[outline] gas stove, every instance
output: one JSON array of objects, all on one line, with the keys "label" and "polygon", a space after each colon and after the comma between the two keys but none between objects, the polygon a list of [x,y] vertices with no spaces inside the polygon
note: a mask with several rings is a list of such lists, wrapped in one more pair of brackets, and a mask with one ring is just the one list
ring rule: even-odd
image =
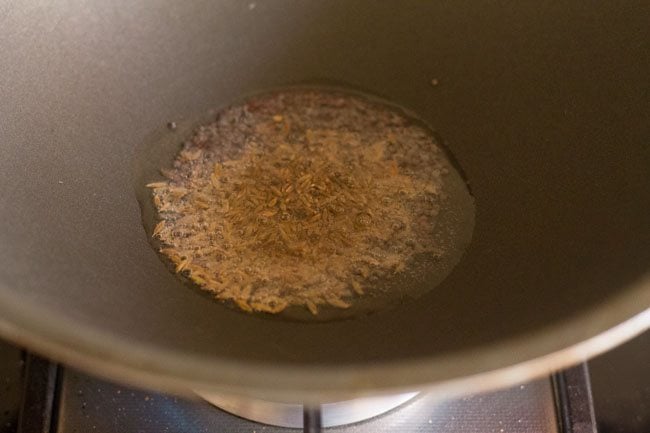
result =
[{"label": "gas stove", "polygon": [[[267,433],[318,432],[324,429],[329,433],[422,433],[426,432],[469,433],[650,433],[650,331],[622,346],[589,362],[538,380],[502,390],[468,396],[458,399],[445,400],[426,392],[397,397],[385,409],[398,405],[381,414],[380,406],[347,405],[300,408],[296,416],[296,407],[288,408],[289,417],[262,418],[268,422],[287,425],[302,424],[296,428],[274,426],[236,416],[232,412],[260,420],[260,411],[243,410],[232,402],[216,401],[226,411],[199,399],[192,400],[129,388],[92,377],[68,367],[55,364],[11,345],[0,342],[0,433],[159,433],[170,432]],[[355,423],[325,428],[321,426],[338,424],[336,414],[344,413]],[[364,413],[377,416],[363,420]]]}]

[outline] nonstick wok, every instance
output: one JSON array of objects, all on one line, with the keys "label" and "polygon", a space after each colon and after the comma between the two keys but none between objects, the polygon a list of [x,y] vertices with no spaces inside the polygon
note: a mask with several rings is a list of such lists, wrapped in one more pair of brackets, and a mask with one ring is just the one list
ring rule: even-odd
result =
[{"label": "nonstick wok", "polygon": [[[321,400],[436,386],[442,392],[469,391],[528,379],[592,356],[645,329],[650,323],[650,256],[649,11],[647,2],[506,2],[450,1],[429,2],[167,1],[142,2],[81,0],[66,2],[2,2],[0,12],[0,333],[5,337],[73,366],[129,383],[178,392],[199,388],[266,398]],[[449,276],[423,296],[394,308],[352,319],[315,323],[275,320],[235,311],[183,285],[165,266],[147,240],[135,191],[140,176],[133,162],[141,145],[169,121],[180,121],[266,89],[287,85],[320,83],[348,87],[376,95],[415,112],[438,132],[467,180],[477,211],[472,241]]]}]

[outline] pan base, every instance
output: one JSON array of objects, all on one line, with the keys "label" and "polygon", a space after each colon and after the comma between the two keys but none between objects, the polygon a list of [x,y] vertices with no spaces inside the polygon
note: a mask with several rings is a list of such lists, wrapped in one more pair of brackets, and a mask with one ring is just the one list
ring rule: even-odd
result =
[{"label": "pan base", "polygon": [[[205,400],[223,410],[230,413],[249,420],[275,426],[293,428],[303,428],[303,419],[304,405],[298,404],[276,402],[208,393],[197,393]],[[366,420],[385,413],[402,405],[417,396],[419,392],[410,392],[401,394],[376,397],[368,397],[344,401],[325,403],[321,405],[322,427],[326,428],[350,424]]]}]

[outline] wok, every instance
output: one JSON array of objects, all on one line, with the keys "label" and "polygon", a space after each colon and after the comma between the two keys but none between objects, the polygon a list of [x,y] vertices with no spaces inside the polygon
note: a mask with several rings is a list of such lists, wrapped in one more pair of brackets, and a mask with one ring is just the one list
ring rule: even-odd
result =
[{"label": "wok", "polygon": [[[3,2],[0,10],[0,334],[56,359],[98,374],[138,385],[179,392],[191,389],[212,390],[273,399],[320,400],[435,386],[441,393],[475,390],[531,378],[589,357],[647,328],[650,323],[650,151],[648,92],[650,21],[647,2],[381,2],[359,1],[310,2],[168,1],[142,2],[79,0],[67,2]],[[412,110],[436,129],[464,172],[476,206],[476,221],[471,243],[450,275],[425,295],[398,307],[348,320],[312,323],[277,320],[236,312],[182,285],[165,267],[147,240],[135,191],[140,174],[133,167],[137,149],[168,121],[180,121],[256,92],[290,84],[326,83],[360,89]]]}]

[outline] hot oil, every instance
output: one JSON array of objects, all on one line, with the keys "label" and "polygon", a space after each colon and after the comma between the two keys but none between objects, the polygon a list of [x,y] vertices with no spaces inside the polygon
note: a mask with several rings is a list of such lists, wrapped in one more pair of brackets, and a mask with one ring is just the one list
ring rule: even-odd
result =
[{"label": "hot oil", "polygon": [[[144,225],[155,249],[165,251],[161,256],[183,283],[198,286],[231,307],[270,317],[310,321],[345,319],[394,307],[434,289],[453,270],[471,239],[474,222],[474,204],[467,185],[430,128],[402,110],[377,99],[338,90],[294,88],[255,96],[224,110],[176,124],[173,130],[166,128],[141,150],[136,161],[138,199],[141,205]],[[176,198],[166,190],[179,187],[193,190],[178,200],[173,212],[158,212]],[[200,214],[189,235],[180,218],[194,208]],[[268,296],[280,296],[279,302],[263,299],[264,284],[273,285]],[[308,306],[310,298],[302,298],[301,280],[317,302]],[[221,253],[204,253],[204,244],[223,249]],[[160,180],[167,187],[147,189],[144,185]],[[198,257],[187,247],[200,245]],[[208,282],[212,275],[229,280]],[[281,305],[284,293],[289,305]],[[327,165],[320,172],[317,164]],[[273,314],[261,311],[276,309]]]}]

